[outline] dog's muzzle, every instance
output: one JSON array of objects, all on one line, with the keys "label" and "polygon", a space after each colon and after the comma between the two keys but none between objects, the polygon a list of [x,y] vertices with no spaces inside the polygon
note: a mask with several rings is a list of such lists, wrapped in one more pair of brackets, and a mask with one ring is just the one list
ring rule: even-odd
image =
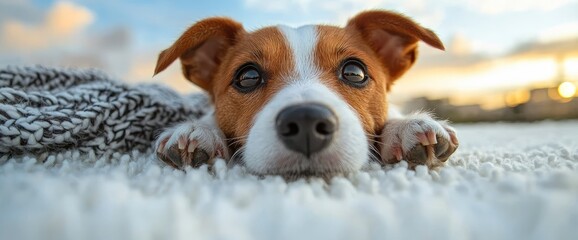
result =
[{"label": "dog's muzzle", "polygon": [[304,155],[308,158],[313,154],[321,151],[330,144],[338,128],[338,120],[335,114],[331,109],[324,105],[316,103],[305,103],[287,107],[280,111],[276,119],[276,129],[278,137],[288,149],[295,151]]}]

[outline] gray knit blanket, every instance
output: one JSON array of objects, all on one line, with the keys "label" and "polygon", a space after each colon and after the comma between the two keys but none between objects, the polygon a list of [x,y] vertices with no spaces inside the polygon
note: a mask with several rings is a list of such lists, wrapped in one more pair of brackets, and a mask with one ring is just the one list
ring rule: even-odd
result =
[{"label": "gray knit blanket", "polygon": [[209,103],[207,96],[200,93],[182,96],[168,88],[157,84],[141,84],[133,86],[112,79],[102,72],[92,69],[61,69],[36,66],[32,67],[8,67],[0,68],[0,164],[15,155],[33,155],[41,160],[50,154],[74,149],[84,153],[100,154],[138,150],[149,150],[155,138],[164,128],[188,119],[195,119],[203,115]]}]

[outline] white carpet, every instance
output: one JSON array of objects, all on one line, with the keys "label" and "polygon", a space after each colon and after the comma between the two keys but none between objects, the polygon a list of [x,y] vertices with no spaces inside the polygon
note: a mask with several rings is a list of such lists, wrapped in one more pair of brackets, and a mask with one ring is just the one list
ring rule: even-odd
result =
[{"label": "white carpet", "polygon": [[578,239],[578,121],[518,124],[457,125],[461,146],[445,168],[430,173],[424,167],[410,172],[403,163],[384,170],[375,166],[372,170],[344,178],[334,178],[328,186],[321,181],[286,183],[276,176],[262,180],[246,174],[239,168],[227,170],[222,161],[217,164],[216,176],[211,176],[204,168],[183,173],[163,166],[144,154],[116,155],[98,160],[72,153],[50,158],[43,165],[30,158],[13,159],[0,166],[0,240],[38,239],[273,239]]}]

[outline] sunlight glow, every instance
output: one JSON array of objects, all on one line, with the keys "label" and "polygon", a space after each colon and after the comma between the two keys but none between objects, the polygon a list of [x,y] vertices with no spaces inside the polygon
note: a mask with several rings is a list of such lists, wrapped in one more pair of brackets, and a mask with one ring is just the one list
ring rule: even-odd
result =
[{"label": "sunlight glow", "polygon": [[569,98],[573,97],[576,93],[576,87],[573,83],[569,82],[562,82],[558,87],[558,92],[561,97],[565,98]]},{"label": "sunlight glow", "polygon": [[567,78],[574,79],[578,79],[578,58],[576,57],[572,58],[570,58],[564,61],[564,66],[563,64],[564,70],[564,76]]},{"label": "sunlight glow", "polygon": [[556,74],[556,65],[554,61],[550,59],[546,59],[542,60],[530,60],[504,61],[496,62],[489,68],[471,72],[463,76],[455,86],[462,89],[473,90],[483,89],[488,87],[497,88],[520,87],[532,82],[541,81],[553,78]]}]

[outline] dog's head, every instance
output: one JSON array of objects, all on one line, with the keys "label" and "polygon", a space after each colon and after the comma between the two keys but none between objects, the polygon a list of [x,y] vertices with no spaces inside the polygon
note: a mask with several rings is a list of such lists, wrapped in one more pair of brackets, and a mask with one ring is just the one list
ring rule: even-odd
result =
[{"label": "dog's head", "polygon": [[231,142],[239,142],[234,148],[243,151],[243,160],[248,169],[258,174],[305,175],[322,175],[359,170],[368,161],[374,136],[380,133],[386,120],[388,110],[386,95],[392,84],[414,64],[417,54],[417,42],[421,40],[436,48],[443,49],[443,45],[433,32],[398,14],[385,11],[370,11],[361,13],[350,20],[345,28],[320,25],[304,26],[296,29],[284,26],[266,27],[253,32],[246,32],[241,24],[226,18],[211,18],[200,21],[191,27],[169,48],[160,53],[155,74],[162,71],[179,57],[184,77],[210,93],[215,106],[217,124]]}]

